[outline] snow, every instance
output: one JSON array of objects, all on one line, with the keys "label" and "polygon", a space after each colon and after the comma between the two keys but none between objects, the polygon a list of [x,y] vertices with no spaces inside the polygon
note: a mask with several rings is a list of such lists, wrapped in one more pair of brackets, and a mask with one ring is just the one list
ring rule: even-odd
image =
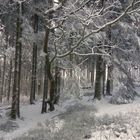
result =
[{"label": "snow", "polygon": [[18,123],[19,127],[18,129],[12,132],[7,133],[5,134],[6,133],[1,134],[1,138],[2,137],[6,140],[12,140],[14,138],[19,136],[23,134],[29,130],[34,128],[37,127],[38,122],[43,122],[47,120],[45,119],[50,119],[59,114],[62,110],[61,108],[57,106],[55,111],[54,112],[50,112],[45,114],[41,114],[41,102],[38,102],[34,105],[25,105],[21,107],[21,116],[24,116],[22,117],[16,121]]},{"label": "snow", "polygon": [[[13,131],[7,133],[5,132],[0,131],[0,138],[2,138],[5,140],[12,140],[19,137],[23,135],[28,137],[28,131],[36,129],[34,128],[38,128],[39,124],[43,127],[45,128],[47,126],[43,126],[44,122],[46,122],[46,120],[50,120],[54,121],[55,127],[50,127],[51,129],[51,133],[56,133],[60,131],[66,124],[69,125],[69,123],[75,124],[77,126],[74,122],[76,117],[76,124],[80,122],[83,123],[84,118],[81,117],[86,117],[88,117],[83,115],[88,115],[88,116],[92,115],[98,117],[96,118],[101,118],[107,115],[110,117],[115,116],[113,117],[118,116],[120,115],[120,119],[123,115],[127,116],[126,120],[131,118],[130,125],[128,121],[128,127],[132,126],[134,120],[133,115],[135,113],[139,114],[138,115],[137,119],[140,119],[140,113],[138,110],[140,107],[140,98],[136,98],[134,102],[132,103],[120,105],[116,105],[108,103],[109,99],[109,98],[102,99],[101,101],[94,101],[89,97],[85,97],[82,99],[74,99],[74,98],[67,100],[64,102],[59,104],[59,106],[56,106],[56,110],[52,112],[44,113],[46,114],[41,114],[41,102],[36,102],[36,104],[34,105],[23,105],[21,108],[21,115],[22,117],[16,121],[20,127]],[[93,131],[92,128],[87,128],[89,132],[93,132],[91,133],[91,138],[88,140],[97,140],[99,139],[104,140],[109,139],[109,135],[111,135],[111,140],[119,140],[122,138],[123,140],[132,138],[131,140],[133,140],[131,130],[129,128],[127,131],[129,138],[125,133],[121,133],[115,130],[115,131],[113,130],[117,128],[115,127],[120,127],[118,128],[123,129],[123,127],[117,126],[117,124],[118,123],[113,124],[113,123],[108,126],[106,125],[99,126],[104,128],[104,130],[100,130],[99,128],[95,131],[96,130]],[[79,105],[84,105],[84,107],[80,108],[85,113],[82,115],[78,112],[78,114],[75,113],[77,112],[76,107],[78,102]],[[61,116],[62,113],[65,117],[66,116],[64,120],[61,119],[56,116]],[[140,127],[140,122],[136,122],[134,126],[136,127]],[[77,120],[80,116],[82,120],[81,121]],[[69,107],[72,111],[68,113]],[[114,138],[116,137],[118,133],[119,137]],[[95,109],[96,107],[97,111],[96,113]],[[107,116],[106,120],[109,120]],[[87,126],[90,125],[90,122]],[[84,124],[86,127],[86,123]],[[75,109],[76,111],[72,110]],[[71,118],[75,117],[74,119]],[[96,126],[91,126],[94,127]],[[105,129],[108,128],[107,130]]]},{"label": "snow", "polygon": [[121,105],[112,104],[108,103],[109,98],[108,100],[106,99],[102,99],[101,101],[97,101],[95,104],[95,105],[97,108],[98,112],[96,114],[97,116],[106,115],[104,114],[112,115],[116,115],[120,113],[126,114],[125,113],[133,111],[138,108],[140,107],[140,98],[136,98],[134,102],[127,104],[119,104]]}]

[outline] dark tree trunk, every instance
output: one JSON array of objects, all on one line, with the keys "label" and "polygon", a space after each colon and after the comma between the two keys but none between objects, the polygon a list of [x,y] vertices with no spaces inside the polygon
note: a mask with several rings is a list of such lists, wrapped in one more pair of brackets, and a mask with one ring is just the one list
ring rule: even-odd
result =
[{"label": "dark tree trunk", "polygon": [[47,72],[47,76],[50,84],[49,93],[49,98],[47,99],[47,103],[48,103],[50,107],[49,110],[52,111],[55,109],[54,106],[54,100],[55,86],[55,81],[51,71],[51,62],[50,64],[48,53],[46,56],[46,60]]},{"label": "dark tree trunk", "polygon": [[90,74],[89,63],[89,59],[87,62],[86,69],[87,69],[86,74],[87,81],[89,84]]},{"label": "dark tree trunk", "polygon": [[[46,112],[47,108],[47,103],[48,103],[50,107],[49,110],[52,111],[55,109],[54,106],[54,98],[55,86],[55,82],[53,76],[51,72],[51,64],[49,56],[48,48],[48,44],[49,38],[50,29],[46,27],[45,33],[44,46],[44,53],[46,54],[45,59],[45,74],[44,85],[43,100],[42,107],[42,111],[41,111],[42,113]],[[45,88],[46,84],[46,80],[47,81],[49,80],[50,85],[49,92],[48,94],[48,90],[49,89]],[[52,1],[48,1],[48,9],[50,9],[53,5]],[[48,13],[48,20],[52,18],[52,13]],[[49,26],[50,23],[45,23]]]},{"label": "dark tree trunk", "polygon": [[47,65],[45,65],[45,72],[44,76],[45,74],[44,79],[44,86],[43,97],[42,108],[41,113],[43,113],[47,112],[47,103],[46,99],[47,101],[48,91],[48,84],[47,71]]},{"label": "dark tree trunk", "polygon": [[[22,50],[21,46],[22,48],[21,43],[20,41],[19,51],[19,55],[18,58],[19,56],[18,69],[18,86],[17,90],[18,88],[17,99],[17,116],[20,117],[20,90],[21,86],[20,88],[21,84],[20,86],[21,80],[21,64],[22,54]],[[21,31],[21,29],[19,30]],[[21,32],[19,33],[21,34]]]},{"label": "dark tree trunk", "polygon": [[11,88],[12,75],[12,59],[10,62],[9,74],[8,85],[7,100],[9,101],[10,98]]},{"label": "dark tree trunk", "polygon": [[[37,77],[36,79],[37,74],[36,76],[37,64],[37,45],[34,41],[33,45],[33,49],[32,64],[32,74],[31,87],[30,100],[30,104],[33,104],[35,100],[36,89]],[[38,16],[35,14],[33,18],[34,18],[33,25],[34,30],[34,34],[37,34],[38,32]]]},{"label": "dark tree trunk", "polygon": [[[110,65],[109,63],[108,70],[107,82],[106,93],[107,95],[111,95],[111,91],[113,90],[111,90],[113,87],[113,77],[112,79],[113,73],[113,64],[111,63]],[[111,45],[110,41],[111,43],[111,26],[109,26],[107,32],[107,36],[109,43],[109,45]],[[108,47],[108,52],[111,56],[112,55],[112,51],[111,47],[112,46]]]},{"label": "dark tree trunk", "polygon": [[91,75],[91,85],[93,88],[94,82],[94,62],[92,62]]},{"label": "dark tree trunk", "polygon": [[109,65],[111,66],[108,66],[108,72],[107,81],[106,94],[108,95],[112,95],[111,92],[113,89],[113,77],[112,79],[113,75],[112,77],[113,69],[113,65]]},{"label": "dark tree trunk", "polygon": [[13,89],[12,102],[11,113],[11,117],[12,119],[16,119],[17,116],[20,117],[20,113],[19,109],[20,110],[19,106],[20,94],[20,75],[21,71],[20,73],[21,69],[21,43],[20,41],[22,29],[21,31],[21,16],[22,2],[21,4],[17,2],[17,13],[18,17],[17,15],[16,30],[16,39],[15,54],[15,59],[14,74]]},{"label": "dark tree trunk", "polygon": [[96,67],[96,76],[95,87],[95,91],[94,98],[98,99],[99,100],[100,100],[102,95],[101,93],[102,89],[101,91],[101,85],[102,71],[102,57],[101,56],[97,56]]},{"label": "dark tree trunk", "polygon": [[[101,83],[103,71],[103,65],[102,67],[103,61],[102,56],[98,55],[96,59],[97,59],[96,62],[96,74],[95,89],[95,93],[94,98],[98,98],[96,99],[100,100],[102,95]],[[101,2],[101,7],[105,6],[104,5],[104,0],[99,1]],[[100,50],[97,50],[97,53],[101,53]],[[96,44],[100,46],[102,44],[100,43],[98,44]],[[102,12],[101,14],[103,14]]]},{"label": "dark tree trunk", "polygon": [[[45,72],[45,76],[46,76],[44,80],[44,90],[45,90],[43,94],[43,98],[45,98],[44,97],[48,99],[43,99],[42,111],[42,113],[46,112],[47,104],[48,103],[50,107],[49,110],[52,111],[55,109],[54,106],[54,100],[55,86],[55,82],[53,76],[51,72],[51,65],[49,61],[49,58],[46,54]],[[49,92],[49,97],[48,94],[48,90],[49,89],[45,88],[46,84],[46,82],[48,79],[50,84],[49,87],[50,85]],[[45,105],[45,109],[44,106],[43,105]],[[45,100],[45,104],[44,102]]]},{"label": "dark tree trunk", "polygon": [[44,68],[45,72],[44,76],[45,74],[44,79],[44,86],[43,97],[42,108],[41,113],[45,113],[47,110],[47,105],[48,91],[48,71],[49,67],[48,69],[49,62],[48,58],[49,60],[48,56],[49,58],[48,53],[48,47],[49,33],[50,32],[49,29],[46,29],[45,37],[44,42],[44,49],[43,47],[44,51],[45,55],[46,53],[45,60],[45,70]]},{"label": "dark tree trunk", "polygon": [[52,76],[50,79],[49,77],[50,81],[50,94],[49,92],[50,96],[50,100],[48,100],[48,103],[50,107],[49,110],[52,111],[55,109],[54,106],[54,102],[55,96],[54,98],[55,93],[54,95],[55,91],[55,82]]},{"label": "dark tree trunk", "polygon": [[106,70],[106,64],[107,63],[103,62],[103,70],[102,74],[103,78],[103,82],[102,93],[104,97],[105,95],[105,82]]},{"label": "dark tree trunk", "polygon": [[54,104],[58,104],[60,96],[60,79],[61,73],[60,75],[60,70],[56,65],[55,72],[55,95]]}]

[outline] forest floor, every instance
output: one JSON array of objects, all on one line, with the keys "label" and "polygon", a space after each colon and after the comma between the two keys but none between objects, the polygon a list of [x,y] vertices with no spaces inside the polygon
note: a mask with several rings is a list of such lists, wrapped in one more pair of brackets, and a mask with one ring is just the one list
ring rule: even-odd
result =
[{"label": "forest floor", "polygon": [[11,121],[6,117],[4,111],[0,118],[0,140],[82,140],[86,139],[93,140],[140,140],[140,98],[136,98],[134,102],[132,103],[120,105],[116,105],[108,103],[108,98],[104,99],[100,101],[93,101],[90,97],[86,97],[82,99],[70,99],[65,101],[61,103],[57,106],[55,111],[44,114],[40,114],[41,108],[41,101],[36,103],[35,105],[25,105],[21,106],[21,118],[16,121]]}]

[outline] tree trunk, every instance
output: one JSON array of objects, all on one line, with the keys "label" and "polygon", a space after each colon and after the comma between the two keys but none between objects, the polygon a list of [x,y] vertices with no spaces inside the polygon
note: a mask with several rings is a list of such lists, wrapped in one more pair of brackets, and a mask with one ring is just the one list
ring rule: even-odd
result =
[{"label": "tree trunk", "polygon": [[[109,64],[108,69],[107,83],[106,93],[107,95],[111,95],[111,91],[113,90],[111,90],[113,87],[113,77],[112,79],[113,73],[113,64],[111,64],[113,63]],[[108,29],[107,33],[109,42],[111,41],[111,26],[109,26]],[[108,52],[111,56],[112,55],[112,51],[111,47],[112,46],[108,47]],[[111,45],[111,43],[108,44]],[[111,87],[112,87],[112,88],[111,89]]]},{"label": "tree trunk", "polygon": [[10,62],[9,77],[8,82],[8,87],[7,98],[8,102],[10,98],[11,88],[12,75],[12,59]]},{"label": "tree trunk", "polygon": [[45,63],[45,68],[44,81],[44,86],[43,97],[42,108],[41,113],[43,113],[47,112],[47,102],[46,102],[48,94],[48,84],[47,71],[47,66]]},{"label": "tree trunk", "polygon": [[[51,72],[51,65],[49,61],[49,58],[46,54],[45,68],[45,72],[44,87],[43,100],[42,109],[42,113],[46,112],[47,104],[48,103],[50,107],[49,110],[52,111],[55,109],[54,106],[54,100],[55,86],[55,82],[53,76]],[[49,96],[48,98],[48,90],[49,89],[45,88],[46,84],[46,80],[47,82],[49,80],[50,83]],[[45,103],[44,102],[45,100]],[[45,105],[45,108],[44,106]]]},{"label": "tree trunk", "polygon": [[[33,49],[32,64],[32,74],[31,87],[30,100],[30,104],[33,104],[35,100],[36,89],[37,77],[36,79],[37,74],[36,76],[37,64],[37,45],[34,41],[33,45]],[[34,17],[33,26],[34,30],[34,34],[37,34],[38,32],[38,17],[35,13]]]},{"label": "tree trunk", "polygon": [[103,78],[103,82],[102,93],[104,97],[105,95],[105,84],[106,72],[106,64],[107,63],[103,62],[103,70],[102,74]]},{"label": "tree trunk", "polygon": [[48,91],[48,71],[49,67],[48,69],[49,61],[49,60],[48,56],[49,58],[48,53],[48,47],[49,33],[50,32],[48,28],[46,30],[44,42],[44,51],[46,55],[45,58],[45,70],[44,68],[45,72],[44,76],[45,74],[44,79],[44,87],[43,96],[42,109],[41,113],[45,113],[47,110],[47,105]]},{"label": "tree trunk", "polygon": [[2,102],[2,100],[4,92],[5,79],[5,75],[6,65],[6,56],[4,56],[3,61],[3,68],[2,77],[1,90],[0,98],[0,102]]},{"label": "tree trunk", "polygon": [[55,91],[55,82],[52,76],[51,77],[50,79],[49,77],[50,83],[50,91],[49,92],[50,96],[50,100],[48,100],[48,103],[50,107],[49,110],[52,111],[56,108],[54,108],[54,104],[55,96],[54,98],[55,93],[54,95]]},{"label": "tree trunk", "polygon": [[12,99],[11,115],[12,120],[13,119],[16,119],[17,116],[20,117],[19,105],[20,95],[20,78],[21,62],[21,44],[20,40],[21,36],[21,11],[22,7],[21,9],[22,5],[21,4],[17,2],[17,13],[18,15],[16,25],[16,39],[15,54],[15,59],[14,74],[13,92]]},{"label": "tree trunk", "polygon": [[56,65],[55,72],[55,97],[54,104],[58,104],[60,96],[60,79],[61,73],[60,75],[60,70]]},{"label": "tree trunk", "polygon": [[94,62],[92,63],[91,74],[91,85],[93,88],[94,82]]},{"label": "tree trunk", "polygon": [[101,91],[102,91],[101,86],[102,72],[102,56],[98,55],[100,56],[97,56],[96,67],[96,76],[95,87],[95,91],[94,98],[98,99],[99,101],[101,98],[101,94],[102,96]]},{"label": "tree trunk", "polygon": [[[50,107],[49,110],[52,111],[55,109],[54,106],[54,98],[55,86],[55,82],[53,76],[51,72],[51,64],[49,56],[48,48],[48,44],[49,38],[50,29],[46,27],[45,35],[44,44],[44,53],[46,54],[45,59],[45,72],[44,85],[43,100],[42,107],[42,111],[41,111],[42,113],[46,112],[47,108],[47,103],[48,103]],[[45,89],[46,83],[49,79],[50,85],[49,93],[48,94],[48,90],[46,87]],[[48,1],[48,9],[50,9],[53,5],[52,1]],[[48,19],[49,21],[52,17],[52,13],[49,13],[48,15]],[[47,23],[48,27],[50,23]],[[48,97],[49,94],[49,99]]]},{"label": "tree trunk", "polygon": [[113,74],[112,76],[113,72],[113,65],[109,65],[111,66],[108,66],[108,72],[107,81],[106,94],[109,95],[113,95],[111,93],[113,89]]},{"label": "tree trunk", "polygon": [[[17,97],[17,116],[20,117],[20,88],[21,84],[20,86],[21,80],[21,64],[22,54],[22,50],[21,46],[22,48],[21,43],[20,41],[19,51],[19,55],[18,58],[19,56],[18,69],[18,86],[17,90],[18,88]],[[21,29],[20,30],[21,32]],[[20,32],[20,34],[21,34],[21,33]]]}]

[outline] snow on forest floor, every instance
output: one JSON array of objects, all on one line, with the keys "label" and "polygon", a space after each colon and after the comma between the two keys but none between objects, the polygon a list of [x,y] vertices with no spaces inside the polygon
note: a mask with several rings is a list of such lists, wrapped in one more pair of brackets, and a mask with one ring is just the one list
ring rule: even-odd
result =
[{"label": "snow on forest floor", "polygon": [[[41,121],[42,122],[43,122],[47,119],[49,119],[59,114],[60,111],[61,113],[61,109],[60,107],[56,107],[56,110],[54,112],[50,112],[45,114],[41,114],[41,102],[38,102],[34,105],[25,105],[21,106],[21,115],[22,117],[15,122],[17,126],[15,126],[15,130],[14,131],[8,130],[7,131],[6,127],[4,131],[0,131],[0,138],[3,138],[5,140],[11,140],[16,137],[21,135],[27,131],[36,127],[37,123]],[[5,123],[4,124],[8,122],[8,126],[9,124],[10,126],[8,118],[4,116],[2,116],[4,117],[0,119],[0,122],[4,122],[1,124]],[[12,122],[14,122],[13,119]],[[4,128],[0,128],[1,129],[2,129]]]},{"label": "snow on forest floor", "polygon": [[[137,98],[133,103],[121,105],[115,105],[108,103],[108,100],[106,99],[99,101],[93,101],[91,100],[87,102],[88,98],[83,100],[74,99],[68,100],[56,107],[55,111],[44,114],[40,114],[41,106],[41,102],[36,103],[36,105],[25,105],[21,107],[21,115],[23,118],[17,120],[14,125],[18,124],[16,125],[20,128],[15,128],[15,130],[9,131],[11,130],[5,131],[0,131],[0,140],[82,140],[86,139],[93,140],[126,140],[124,139],[131,140],[140,140],[140,98]],[[0,118],[0,122],[5,121],[4,118]]]}]

